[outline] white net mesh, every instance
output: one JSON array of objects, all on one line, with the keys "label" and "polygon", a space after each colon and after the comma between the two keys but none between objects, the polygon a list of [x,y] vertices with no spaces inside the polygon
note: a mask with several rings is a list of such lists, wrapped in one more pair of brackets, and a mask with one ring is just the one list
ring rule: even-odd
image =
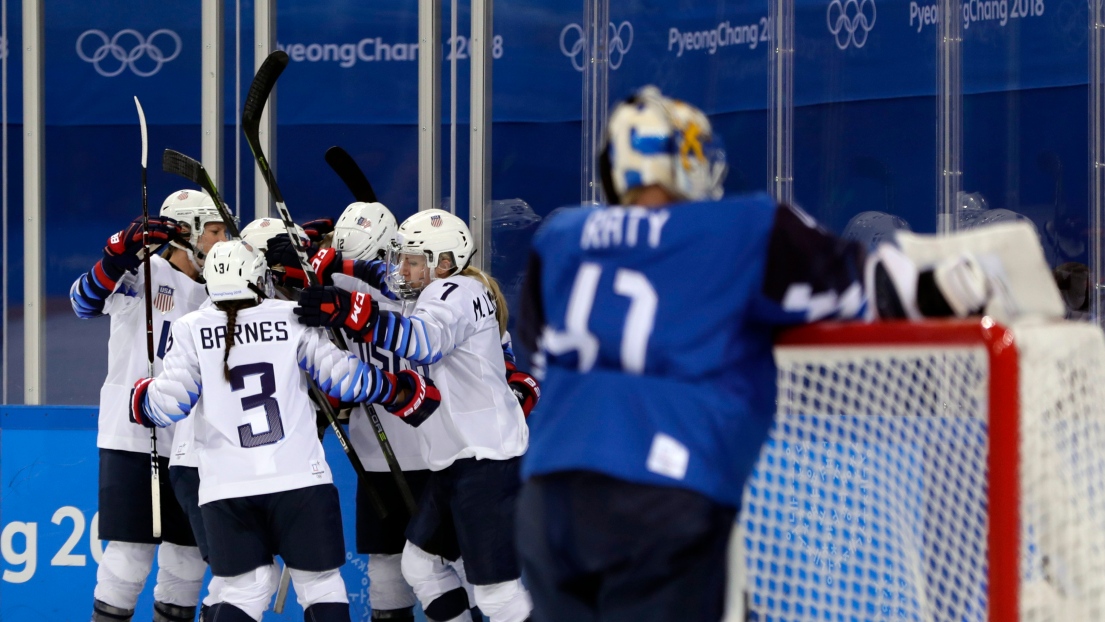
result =
[{"label": "white net mesh", "polygon": [[[744,581],[749,610],[760,620],[988,620],[988,452],[989,382],[1007,382],[991,376],[987,351],[981,340],[975,345],[824,346],[816,343],[778,348],[778,419],[745,491],[740,522],[748,575]],[[1020,357],[1022,441],[1021,620],[1103,620],[1105,523],[1105,341],[1097,328],[1067,323],[1014,331]]]}]

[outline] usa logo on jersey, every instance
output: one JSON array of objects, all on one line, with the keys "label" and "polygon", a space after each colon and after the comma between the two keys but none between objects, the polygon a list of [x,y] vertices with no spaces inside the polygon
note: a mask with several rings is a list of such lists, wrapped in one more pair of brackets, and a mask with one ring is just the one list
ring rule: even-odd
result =
[{"label": "usa logo on jersey", "polygon": [[157,309],[164,314],[170,312],[174,307],[174,288],[165,285],[160,286],[157,294],[153,300],[153,307]]}]

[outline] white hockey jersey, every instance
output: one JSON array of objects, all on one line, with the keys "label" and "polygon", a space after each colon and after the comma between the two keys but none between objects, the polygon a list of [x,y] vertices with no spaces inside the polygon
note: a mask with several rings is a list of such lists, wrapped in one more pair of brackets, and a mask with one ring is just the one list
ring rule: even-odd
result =
[{"label": "white hockey jersey", "polygon": [[[374,408],[402,471],[427,470],[430,466],[423,457],[417,429],[402,421],[379,405],[365,404],[363,408]],[[374,427],[360,407],[351,412],[349,424],[349,438],[366,471],[375,472],[389,472],[389,468],[376,436]],[[413,367],[409,361],[383,349],[376,348],[373,344],[349,340],[350,349],[359,359],[392,373]],[[347,291],[368,293],[378,304],[380,309],[402,313],[403,305],[384,296],[377,290],[358,278],[339,273],[333,276],[335,286]],[[414,365],[414,370],[429,378],[427,367]]]},{"label": "white hockey jersey", "polygon": [[[165,361],[164,370],[149,387],[146,400],[149,416],[161,426],[195,413],[195,448],[199,461],[200,478],[199,501],[201,505],[219,499],[265,494],[333,482],[317,432],[314,407],[308,396],[308,387],[303,369],[315,377],[326,392],[339,393],[348,401],[376,401],[392,387],[382,381],[382,374],[332,345],[322,329],[304,327],[296,321],[292,302],[265,300],[260,305],[237,312],[236,342],[229,355],[230,382],[223,377],[227,314],[214,307],[197,311],[179,320],[173,330],[174,345]],[[201,399],[205,406],[195,410]]]},{"label": "white hockey jersey", "polygon": [[432,470],[445,469],[458,459],[470,457],[501,460],[523,455],[527,449],[529,433],[522,409],[506,381],[503,351],[493,297],[479,280],[465,276],[456,275],[434,281],[422,291],[410,316],[400,321],[381,320],[376,331],[407,331],[396,340],[392,335],[389,341],[407,346],[398,354],[418,365],[429,365],[429,375],[443,396],[437,411],[417,428],[423,455]]},{"label": "white hockey jersey", "polygon": [[[143,272],[140,268],[137,273],[127,273],[119,279],[113,292],[105,301],[104,312],[111,317],[110,336],[108,344],[108,372],[100,393],[97,444],[99,448],[145,453],[150,451],[150,432],[128,420],[130,391],[137,380],[147,376],[147,362]],[[205,286],[190,278],[158,255],[151,256],[151,292],[153,296],[154,372],[159,373],[167,352],[172,344],[172,325],[183,316],[199,308],[208,298]],[[168,456],[172,448],[173,429],[158,433],[158,450],[160,455]]]}]

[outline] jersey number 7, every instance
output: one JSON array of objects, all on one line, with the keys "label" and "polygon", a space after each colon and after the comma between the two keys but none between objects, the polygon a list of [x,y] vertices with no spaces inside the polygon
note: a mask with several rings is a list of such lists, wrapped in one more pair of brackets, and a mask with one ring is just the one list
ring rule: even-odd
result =
[{"label": "jersey number 7", "polygon": [[264,407],[269,431],[255,435],[252,424],[248,423],[238,426],[241,447],[248,448],[276,443],[285,437],[278,402],[273,396],[275,389],[275,371],[272,363],[251,363],[230,368],[231,390],[235,392],[245,389],[245,379],[250,376],[260,375],[261,392],[241,398],[242,411],[248,411],[255,408]]},{"label": "jersey number 7", "polygon": [[[588,328],[603,268],[596,263],[586,262],[581,264],[576,276],[569,299],[564,324],[566,330],[560,331],[547,326],[543,335],[543,347],[549,354],[560,355],[574,350],[578,352],[578,368],[580,372],[588,372],[594,367],[600,346],[598,339]],[[623,324],[620,347],[620,359],[622,370],[634,374],[643,374],[645,367],[648,342],[654,326],[658,300],[656,290],[643,273],[619,267],[614,274],[613,293],[630,299],[630,305]]]}]

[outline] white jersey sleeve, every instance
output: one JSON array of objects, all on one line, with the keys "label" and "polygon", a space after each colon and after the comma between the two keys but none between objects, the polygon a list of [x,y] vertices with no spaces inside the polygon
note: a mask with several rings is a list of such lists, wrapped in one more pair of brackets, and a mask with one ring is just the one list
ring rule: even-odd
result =
[{"label": "white jersey sleeve", "polygon": [[179,320],[173,328],[173,346],[167,355],[161,372],[148,388],[144,410],[150,420],[160,427],[166,427],[190,414],[199,399],[201,391],[201,373],[198,356],[186,322]]},{"label": "white jersey sleeve", "polygon": [[460,278],[476,282],[468,277],[451,277],[447,279],[435,281],[422,292],[412,314],[406,317],[398,313],[381,310],[374,342],[418,364],[431,365],[439,361],[471,337],[476,331],[476,324],[481,320],[494,316],[495,306],[490,294],[484,290],[474,296],[466,289],[456,293],[464,281],[455,280]]}]

